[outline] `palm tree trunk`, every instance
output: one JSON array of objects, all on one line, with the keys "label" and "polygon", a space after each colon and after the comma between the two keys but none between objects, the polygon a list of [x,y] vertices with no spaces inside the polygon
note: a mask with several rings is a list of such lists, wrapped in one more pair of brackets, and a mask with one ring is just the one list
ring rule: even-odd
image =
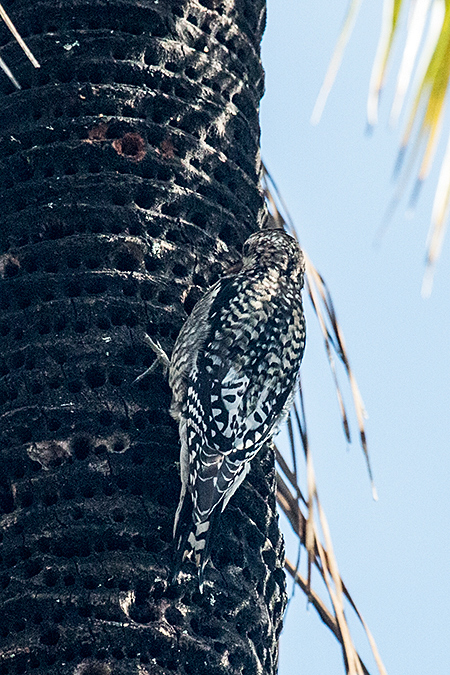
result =
[{"label": "palm tree trunk", "polygon": [[285,600],[281,542],[275,511],[273,452],[268,448],[221,518],[203,595],[199,594],[194,566],[187,561],[177,583],[171,581],[173,519],[179,492],[177,427],[169,417],[170,390],[160,369],[135,386],[132,380],[155,359],[142,337],[148,332],[170,353],[179,328],[205,288],[236,259],[241,244],[257,227],[263,203],[260,187],[258,103],[264,87],[258,49],[266,11],[261,0],[77,0],[10,0],[4,6],[43,67],[34,71],[4,26],[0,26],[0,54],[12,67],[23,89],[16,92],[0,73],[0,519],[2,534],[0,573],[0,673],[72,673],[76,675],[270,673],[276,672],[277,642]]}]

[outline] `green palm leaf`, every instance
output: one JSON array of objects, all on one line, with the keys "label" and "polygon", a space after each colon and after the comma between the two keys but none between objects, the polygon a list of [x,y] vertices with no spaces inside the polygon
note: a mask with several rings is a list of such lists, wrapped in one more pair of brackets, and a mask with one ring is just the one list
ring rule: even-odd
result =
[{"label": "green palm leaf", "polygon": [[[410,147],[411,158],[420,157],[420,163],[412,196],[413,202],[419,193],[420,187],[429,174],[442,131],[444,110],[450,76],[450,0],[384,0],[381,30],[370,82],[367,109],[369,125],[375,125],[378,120],[379,97],[386,79],[387,68],[395,39],[399,30],[402,10],[409,9],[403,50],[390,117],[391,125],[396,123],[404,105],[407,92],[411,89],[412,101],[399,152],[399,165],[401,165]],[[422,290],[423,295],[430,295],[434,269],[441,250],[450,203],[450,139],[441,167],[431,217],[431,222],[427,245],[426,268]],[[313,121],[318,122],[342,58],[343,50],[350,36],[355,14],[359,8],[360,0],[351,0],[343,27],[313,113]]]}]

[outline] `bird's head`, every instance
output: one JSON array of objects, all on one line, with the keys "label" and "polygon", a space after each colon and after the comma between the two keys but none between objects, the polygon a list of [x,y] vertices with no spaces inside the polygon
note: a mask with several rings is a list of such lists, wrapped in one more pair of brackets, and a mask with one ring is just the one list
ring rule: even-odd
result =
[{"label": "bird's head", "polygon": [[305,269],[305,263],[303,254],[296,240],[285,232],[283,228],[259,230],[249,237],[243,245],[243,269],[248,269],[256,267],[264,267],[277,269],[294,280],[300,279],[303,284],[303,277]]}]

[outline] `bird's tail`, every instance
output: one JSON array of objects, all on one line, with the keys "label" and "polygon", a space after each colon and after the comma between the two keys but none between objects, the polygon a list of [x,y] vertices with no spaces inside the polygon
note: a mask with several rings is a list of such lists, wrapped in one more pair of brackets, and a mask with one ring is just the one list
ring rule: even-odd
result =
[{"label": "bird's tail", "polygon": [[210,514],[208,519],[200,522],[194,523],[192,519],[192,508],[186,509],[189,516],[189,522],[185,524],[182,534],[179,534],[182,524],[184,507],[181,511],[174,537],[176,543],[177,553],[177,559],[174,571],[174,579],[177,576],[185,559],[190,557],[194,561],[198,569],[199,583],[199,591],[203,593],[204,569],[210,557],[210,537],[212,530],[212,525],[215,515],[215,510]]}]

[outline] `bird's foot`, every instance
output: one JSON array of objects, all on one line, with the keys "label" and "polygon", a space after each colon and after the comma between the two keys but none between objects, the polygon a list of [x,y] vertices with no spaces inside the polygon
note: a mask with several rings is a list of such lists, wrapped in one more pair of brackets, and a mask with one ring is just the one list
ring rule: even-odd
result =
[{"label": "bird's foot", "polygon": [[149,368],[136,378],[133,382],[133,384],[139,382],[154,371],[158,365],[162,365],[164,376],[166,376],[170,366],[170,360],[166,353],[162,348],[159,343],[152,340],[147,333],[144,338],[154,352],[156,356],[155,360]]}]

